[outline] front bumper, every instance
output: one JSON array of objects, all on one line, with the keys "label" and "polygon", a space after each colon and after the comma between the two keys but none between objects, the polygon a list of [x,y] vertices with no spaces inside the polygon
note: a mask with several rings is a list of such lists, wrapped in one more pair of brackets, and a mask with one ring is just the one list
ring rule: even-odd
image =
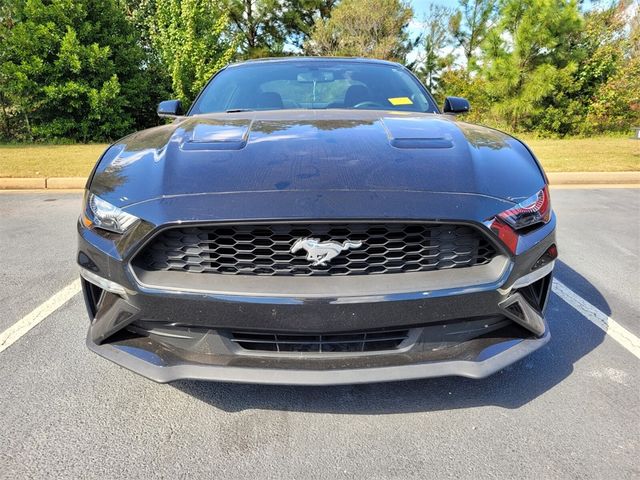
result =
[{"label": "front bumper", "polygon": [[542,337],[536,338],[507,340],[493,345],[473,360],[449,360],[406,363],[410,358],[404,358],[405,363],[399,365],[375,366],[343,367],[344,360],[334,361],[333,368],[318,369],[296,368],[292,365],[270,365],[266,362],[255,362],[253,366],[200,364],[186,361],[175,364],[166,364],[160,356],[154,354],[151,349],[134,347],[116,343],[97,345],[88,336],[87,345],[90,350],[128,369],[157,382],[164,383],[186,379],[243,383],[297,385],[336,385],[381,382],[450,376],[459,376],[477,379],[486,377],[521,359],[549,342],[550,336],[548,329]]},{"label": "front bumper", "polygon": [[[353,292],[334,282],[307,289],[290,285],[284,294],[278,287],[262,291],[254,285],[244,293],[236,288],[185,286],[178,277],[174,283],[161,284],[130,269],[127,256],[120,257],[99,234],[80,225],[79,262],[84,272],[83,289],[91,320],[86,344],[92,351],[137,373],[159,382],[192,379],[254,383],[316,385],[365,383],[456,375],[472,378],[485,377],[522,358],[545,344],[550,337],[543,315],[550,286],[552,265],[536,273],[531,271],[533,265],[555,241],[555,219],[528,237],[527,250],[513,257],[500,256],[485,269],[458,269],[451,278],[437,272],[416,279],[420,285],[392,281],[393,275],[379,275],[375,282],[361,284]],[[363,353],[276,353],[244,350],[231,340],[234,331],[255,331],[315,333],[345,333],[406,328],[412,332],[412,338],[395,349]],[[113,283],[98,282],[96,276]]]}]

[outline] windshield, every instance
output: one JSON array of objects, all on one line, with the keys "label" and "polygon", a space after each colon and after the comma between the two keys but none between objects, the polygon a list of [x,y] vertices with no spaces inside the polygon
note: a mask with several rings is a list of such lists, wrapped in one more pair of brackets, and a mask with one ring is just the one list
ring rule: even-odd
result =
[{"label": "windshield", "polygon": [[230,67],[220,72],[205,88],[192,107],[190,114],[253,110],[310,109],[375,109],[437,113],[437,107],[418,81],[403,68],[398,66],[361,62],[335,61],[298,61],[250,63]]}]

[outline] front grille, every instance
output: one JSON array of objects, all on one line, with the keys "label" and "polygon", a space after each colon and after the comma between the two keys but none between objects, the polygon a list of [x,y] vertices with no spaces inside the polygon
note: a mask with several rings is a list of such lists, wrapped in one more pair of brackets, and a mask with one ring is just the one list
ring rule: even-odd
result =
[{"label": "front grille", "polygon": [[335,352],[348,353],[383,351],[397,349],[401,343],[409,337],[409,330],[403,330],[363,332],[322,335],[287,333],[231,332],[231,340],[245,350],[275,352],[307,352],[324,353]]},{"label": "front grille", "polygon": [[[488,263],[497,253],[482,233],[475,228],[462,225],[411,223],[315,223],[311,224],[283,224],[181,227],[164,230],[149,243],[134,260],[134,265],[145,270],[160,271],[176,271],[239,275],[296,276],[327,275],[360,275],[427,271],[467,267]],[[363,243],[360,247],[342,251],[325,265],[313,266],[304,249],[291,253],[291,249],[297,239],[308,237],[341,243],[348,241]]]}]

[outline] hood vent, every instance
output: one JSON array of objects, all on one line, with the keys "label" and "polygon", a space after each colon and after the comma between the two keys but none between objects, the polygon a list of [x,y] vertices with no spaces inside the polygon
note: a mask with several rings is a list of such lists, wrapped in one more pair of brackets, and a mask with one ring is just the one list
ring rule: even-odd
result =
[{"label": "hood vent", "polygon": [[453,147],[453,143],[450,139],[444,138],[395,138],[390,141],[391,145],[396,148],[407,149],[444,149]]}]

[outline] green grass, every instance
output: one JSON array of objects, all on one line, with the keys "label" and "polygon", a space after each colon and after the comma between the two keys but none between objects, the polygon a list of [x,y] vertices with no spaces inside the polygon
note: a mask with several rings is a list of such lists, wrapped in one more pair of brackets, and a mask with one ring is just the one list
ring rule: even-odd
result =
[{"label": "green grass", "polygon": [[539,159],[547,172],[601,172],[640,171],[640,140],[629,138],[609,137],[555,139],[534,139],[525,137],[523,139]]},{"label": "green grass", "polygon": [[[524,139],[541,161],[548,172],[605,171],[640,171],[640,141],[629,138],[601,137],[593,138],[547,139],[525,138]],[[88,145],[0,145],[0,177],[49,177],[86,176],[90,173],[92,167],[106,147],[103,143]]]},{"label": "green grass", "polygon": [[0,145],[0,177],[73,177],[77,176],[84,177],[89,175],[93,166],[108,145],[105,144],[90,144],[86,145]]}]

